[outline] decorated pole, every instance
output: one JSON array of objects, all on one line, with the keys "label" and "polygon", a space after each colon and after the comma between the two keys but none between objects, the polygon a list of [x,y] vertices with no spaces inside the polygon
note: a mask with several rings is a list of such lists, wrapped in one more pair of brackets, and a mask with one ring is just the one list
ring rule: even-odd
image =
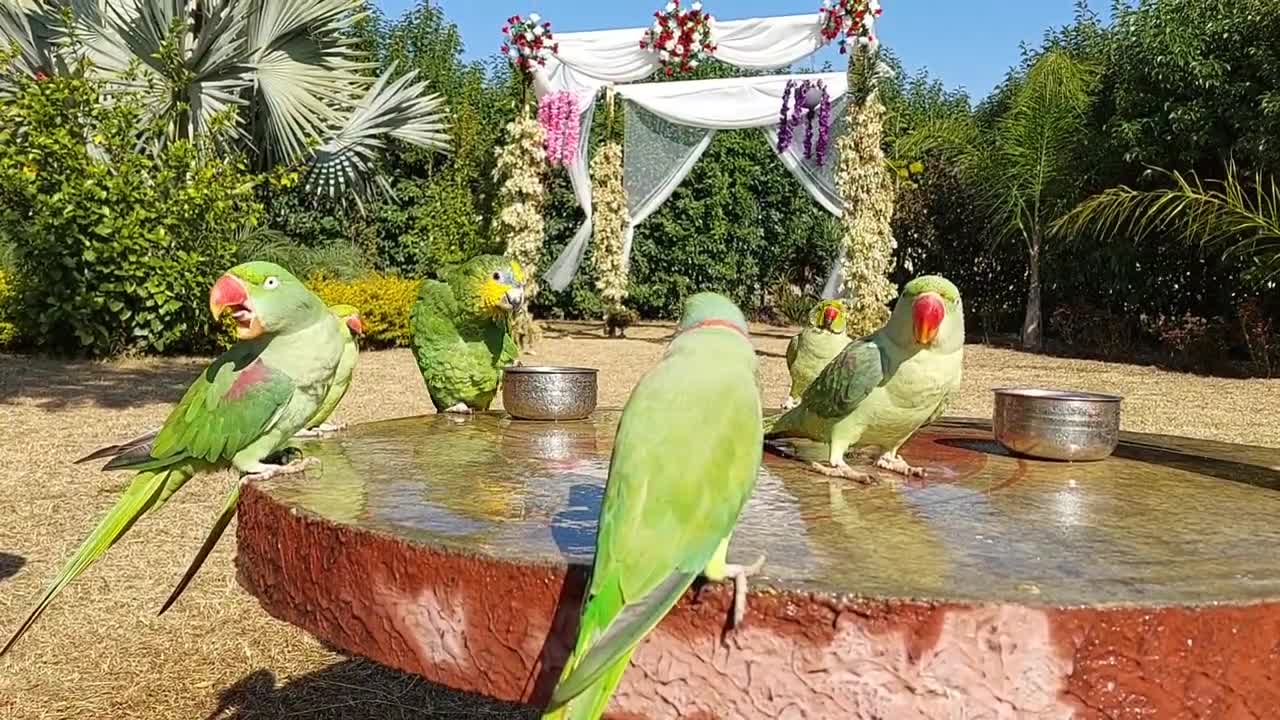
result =
[{"label": "decorated pole", "polygon": [[623,179],[623,148],[616,138],[614,127],[614,92],[612,88],[605,91],[608,121],[606,140],[590,163],[594,212],[593,227],[595,246],[592,256],[597,288],[600,292],[604,307],[606,335],[625,335],[625,327],[631,319],[623,304],[627,294],[628,277],[623,255],[624,230],[629,222],[628,200]]},{"label": "decorated pole", "polygon": [[[525,296],[527,304],[512,318],[511,335],[521,350],[527,350],[538,338],[538,329],[528,309],[528,304],[538,292],[537,276],[545,237],[544,208],[546,194],[544,178],[548,160],[557,163],[565,163],[564,137],[557,135],[553,149],[542,123],[533,116],[528,99],[534,67],[544,66],[548,56],[556,51],[550,23],[544,21],[535,13],[527,17],[512,16],[503,28],[504,40],[502,51],[521,76],[525,100],[515,119],[505,127],[506,142],[496,150],[495,180],[499,183],[494,233],[505,245],[506,255],[520,264],[529,278]],[[563,109],[556,107],[557,120],[562,119]],[[577,139],[574,134],[572,153],[576,153]],[[576,128],[577,115],[573,119]]]},{"label": "decorated pole", "polygon": [[823,2],[824,36],[827,40],[839,39],[841,53],[850,53],[846,132],[837,140],[838,160],[836,182],[842,196],[844,257],[842,293],[849,298],[849,332],[856,336],[870,334],[888,318],[886,304],[897,295],[889,276],[893,268],[893,252],[896,246],[891,227],[896,191],[894,180],[888,169],[882,147],[883,122],[885,109],[878,95],[876,84],[879,62],[879,43],[874,33],[874,21],[881,13],[879,0],[838,0],[834,3]]}]

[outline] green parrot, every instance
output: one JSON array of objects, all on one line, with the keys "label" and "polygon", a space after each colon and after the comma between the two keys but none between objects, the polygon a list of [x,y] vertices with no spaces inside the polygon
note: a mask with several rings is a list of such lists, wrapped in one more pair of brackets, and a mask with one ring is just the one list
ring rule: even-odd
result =
[{"label": "green parrot", "polygon": [[423,283],[411,315],[410,326],[414,353],[435,409],[439,412],[469,413],[488,409],[500,384],[503,368],[515,362],[519,352],[508,330],[508,320],[523,304],[526,278],[518,262],[496,255],[481,255],[452,270],[443,280],[428,280]]},{"label": "green parrot", "polygon": [[965,336],[963,310],[959,291],[951,282],[940,276],[922,276],[907,283],[886,324],[872,335],[849,344],[823,370],[804,393],[798,406],[765,421],[766,438],[800,437],[829,444],[829,465],[814,463],[813,468],[827,475],[868,482],[873,476],[850,468],[843,457],[850,446],[875,446],[884,453],[875,461],[878,467],[909,476],[924,476],[924,469],[910,466],[897,452],[915,431],[941,413],[945,400],[961,379]]},{"label": "green parrot", "polygon": [[342,354],[329,391],[320,408],[297,435],[299,437],[316,437],[341,430],[342,425],[331,425],[326,422],[349,390],[358,357],[358,336],[363,334],[363,322],[356,307],[341,304],[332,306],[328,309],[336,320],[343,340]]},{"label": "green parrot", "polygon": [[671,609],[700,574],[713,581],[735,580],[734,624],[741,625],[746,609],[746,579],[763,566],[763,556],[753,566],[728,565],[726,555],[729,538],[754,487],[762,457],[761,405],[756,374],[757,361],[743,313],[730,301],[717,293],[700,293],[687,300],[680,326],[661,361],[640,380],[627,401],[618,426],[598,524],[595,556],[575,648],[560,678],[543,718],[593,719],[601,717],[637,646]]},{"label": "green parrot", "polygon": [[791,378],[791,388],[782,409],[787,410],[799,404],[800,398],[811,383],[833,358],[853,340],[846,333],[847,310],[841,300],[824,300],[815,305],[810,314],[809,325],[790,341],[786,355],[788,368]]},{"label": "green parrot", "polygon": [[[295,437],[317,437],[340,430],[342,426],[329,425],[325,423],[349,389],[358,354],[358,343],[355,336],[363,334],[363,325],[357,309],[349,305],[335,305],[328,308],[336,319],[343,338],[343,353],[328,394],[318,412]],[[137,451],[144,446],[149,453],[151,443],[159,432],[160,427],[120,444],[105,447],[77,460],[76,465],[98,459],[113,458],[129,450]]]},{"label": "green parrot", "polygon": [[[303,458],[282,466],[263,462],[313,417],[327,394],[342,353],[342,335],[322,301],[285,269],[272,263],[252,262],[233,267],[211,288],[209,306],[215,318],[229,310],[237,325],[238,343],[211,363],[198,377],[152,439],[140,439],[100,452],[114,456],[104,469],[137,471],[131,484],[66,565],[0,653],[7,653],[69,583],[91,566],[145,514],[160,507],[196,473],[231,467],[245,474],[242,482],[305,471],[314,461]],[[178,596],[231,518],[239,492],[238,483],[197,559],[165,607]]]}]

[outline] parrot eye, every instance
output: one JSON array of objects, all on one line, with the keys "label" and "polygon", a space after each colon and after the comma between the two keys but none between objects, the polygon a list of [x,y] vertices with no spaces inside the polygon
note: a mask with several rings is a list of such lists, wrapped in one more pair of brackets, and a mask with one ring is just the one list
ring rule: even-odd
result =
[{"label": "parrot eye", "polygon": [[502,277],[500,272],[494,272],[492,276],[493,280],[497,281],[501,281]]},{"label": "parrot eye", "polygon": [[280,280],[274,276],[269,276],[263,283],[263,287],[267,289],[277,289],[280,285]]}]

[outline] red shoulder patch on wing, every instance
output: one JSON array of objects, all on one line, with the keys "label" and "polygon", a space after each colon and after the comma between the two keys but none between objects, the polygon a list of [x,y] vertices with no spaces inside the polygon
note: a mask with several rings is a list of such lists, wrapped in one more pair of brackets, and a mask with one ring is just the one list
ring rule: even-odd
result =
[{"label": "red shoulder patch on wing", "polygon": [[239,373],[226,395],[226,399],[233,401],[238,399],[255,386],[267,380],[270,371],[260,359],[253,362]]}]

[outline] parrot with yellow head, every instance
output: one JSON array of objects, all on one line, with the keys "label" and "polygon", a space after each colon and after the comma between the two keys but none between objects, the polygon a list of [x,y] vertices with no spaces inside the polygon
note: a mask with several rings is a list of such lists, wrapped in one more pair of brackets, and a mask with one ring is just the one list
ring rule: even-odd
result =
[{"label": "parrot with yellow head", "polygon": [[526,277],[518,262],[496,255],[480,255],[457,267],[440,280],[428,280],[423,283],[411,314],[412,349],[432,402],[438,412],[468,413],[487,410],[495,397],[505,367],[515,362],[519,351],[509,331],[510,317],[523,306]]}]

